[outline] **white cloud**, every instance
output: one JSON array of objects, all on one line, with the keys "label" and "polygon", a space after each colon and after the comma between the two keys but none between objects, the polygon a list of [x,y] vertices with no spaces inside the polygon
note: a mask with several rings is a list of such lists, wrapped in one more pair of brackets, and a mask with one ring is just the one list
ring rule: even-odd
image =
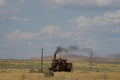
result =
[{"label": "white cloud", "polygon": [[[44,39],[50,39],[59,35],[58,30],[59,32],[59,27],[57,26],[45,26],[47,27],[43,27],[40,32],[28,32],[26,31],[16,30],[10,33],[6,34],[5,38],[8,40],[12,41],[11,42],[25,40],[33,40],[40,39],[41,36],[43,40]],[[68,34],[66,33],[63,35],[68,36]]]},{"label": "white cloud", "polygon": [[93,3],[95,1],[96,5],[99,6],[105,6],[111,4],[112,0],[97,0],[93,0]]},{"label": "white cloud", "polygon": [[6,35],[6,37],[7,39],[12,41],[19,40],[32,40],[40,35],[40,33],[38,33],[26,32],[18,30],[15,30],[15,31]]},{"label": "white cloud", "polygon": [[49,5],[56,8],[59,7],[70,7],[68,8],[73,7],[71,8],[76,7],[81,8],[79,7],[84,8],[90,8],[88,9],[93,8],[108,7],[106,8],[117,7],[115,8],[120,7],[120,5],[117,3],[120,3],[120,0],[44,0],[47,4],[48,2],[48,6]]},{"label": "white cloud", "polygon": [[31,20],[27,18],[21,18],[14,16],[12,16],[8,19],[15,21],[28,22]]},{"label": "white cloud", "polygon": [[42,37],[43,35],[44,37],[42,38],[47,39],[53,39],[54,38],[59,34],[60,28],[59,26],[51,25],[47,25],[49,26],[42,27],[40,32]]},{"label": "white cloud", "polygon": [[[120,40],[119,36],[120,32],[120,10],[118,10],[114,12],[107,12],[104,14],[100,16],[88,17],[83,16],[79,16],[79,17],[72,20],[70,20],[70,24],[74,24],[75,26],[73,27],[77,29],[76,32],[71,32],[71,34],[76,34],[76,36],[77,37],[71,36],[75,38],[70,38],[74,41],[78,42],[78,44],[83,46],[92,48],[96,50],[96,51],[110,53],[115,52],[115,48],[119,50],[119,49],[118,45]],[[113,34],[116,33],[118,34]],[[81,34],[83,35],[80,35]],[[109,50],[110,49],[112,50]]]},{"label": "white cloud", "polygon": [[73,32],[63,32],[59,34],[59,37],[62,38],[69,38],[73,35],[71,33]]},{"label": "white cloud", "polygon": [[0,7],[7,5],[6,4],[5,0],[0,0]]},{"label": "white cloud", "polygon": [[[40,43],[39,43],[43,48],[43,46],[47,47],[51,47],[61,45],[65,45],[78,44],[78,45],[83,47],[94,48],[92,49],[100,51],[99,53],[105,52],[105,51],[108,53],[110,52],[110,49],[115,51],[115,50],[112,45],[114,44],[114,46],[116,49],[120,47],[116,47],[117,43],[115,46],[114,42],[117,41],[119,46],[119,38],[113,38],[114,36],[114,34],[112,34],[113,29],[116,29],[113,31],[119,33],[120,30],[114,27],[117,27],[113,25],[116,25],[116,23],[118,28],[120,23],[120,10],[119,10],[115,12],[107,12],[104,14],[100,16],[95,16],[91,18],[92,17],[79,16],[79,17],[72,20],[72,22],[70,19],[70,23],[68,27],[68,23],[65,23],[58,26],[59,25],[49,25],[41,28],[40,32],[27,32],[19,30],[16,30],[6,35],[7,39],[13,41],[14,44],[16,40],[17,41],[19,41],[16,43],[20,43],[19,40],[32,40],[33,41],[32,45],[30,42],[28,45],[30,47],[34,46],[33,45],[37,46],[39,45],[33,42],[37,42],[33,40],[38,40],[39,38]],[[104,29],[104,28],[111,32],[109,33],[106,31],[100,31]],[[13,20],[19,20],[19,18],[15,17],[13,17]],[[21,41],[22,45],[26,45],[25,44]],[[106,50],[106,49],[109,50],[107,51]],[[109,39],[112,38],[111,40]],[[97,27],[98,26],[100,27]]]},{"label": "white cloud", "polygon": [[91,18],[87,17],[81,16],[75,19],[71,20],[72,21],[78,25],[78,27],[81,27],[79,28],[83,27],[96,26],[102,26],[100,27],[104,26],[103,27],[113,24],[120,24],[120,10],[119,10],[115,12],[108,12],[106,13],[102,16],[95,16]]},{"label": "white cloud", "polygon": [[51,34],[56,33],[59,29],[59,27],[58,26],[54,26],[50,25],[51,26],[46,26],[41,29],[41,33],[47,34]]},{"label": "white cloud", "polygon": [[[22,5],[19,3],[25,1],[23,0],[19,0],[14,2],[10,2],[6,0],[0,0],[0,16],[0,20],[3,21],[9,22],[13,21],[24,22],[28,22],[32,20],[30,19],[25,17],[21,17],[20,14],[21,16],[21,12],[23,12],[22,8],[23,10],[23,5]],[[1,7],[2,6],[4,6],[6,7]],[[5,3],[5,1],[6,1],[6,2]],[[5,5],[3,5],[3,4],[4,4]],[[19,15],[19,18],[18,16]]]}]

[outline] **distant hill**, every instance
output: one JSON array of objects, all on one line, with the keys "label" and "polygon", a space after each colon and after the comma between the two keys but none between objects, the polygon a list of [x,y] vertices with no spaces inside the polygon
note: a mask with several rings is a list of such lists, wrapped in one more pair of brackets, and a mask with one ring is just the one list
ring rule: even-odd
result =
[{"label": "distant hill", "polygon": [[[61,54],[61,58],[71,61],[90,61],[91,59],[91,58],[92,57],[88,56],[79,55],[68,53],[64,54]],[[108,57],[103,57],[93,56],[92,59],[95,63],[96,62],[112,62],[116,61],[116,59],[120,59],[119,57],[120,57],[119,55],[118,57],[116,54],[117,58],[115,57],[116,58]],[[45,55],[44,60],[52,60],[53,59],[53,55],[51,56],[46,56]],[[35,58],[30,58],[33,59],[39,59],[41,58],[33,57]],[[60,56],[57,55],[56,57],[58,58]],[[118,61],[120,62],[120,60],[117,60]],[[114,55],[114,56],[115,56],[115,55]]]},{"label": "distant hill", "polygon": [[[86,56],[79,55],[67,53],[66,54],[56,55],[56,58],[59,58],[61,55],[61,58],[71,60],[84,60],[88,57]],[[51,56],[46,56],[45,55],[44,60],[52,60],[53,59],[53,55]],[[40,59],[40,57],[32,57],[29,59]]]},{"label": "distant hill", "polygon": [[88,57],[87,56],[79,55],[68,53],[64,54],[63,54],[60,56],[64,59],[72,60],[76,60],[85,61]]},{"label": "distant hill", "polygon": [[115,59],[120,60],[120,53],[116,53],[118,54],[113,54],[107,55],[107,57]]}]

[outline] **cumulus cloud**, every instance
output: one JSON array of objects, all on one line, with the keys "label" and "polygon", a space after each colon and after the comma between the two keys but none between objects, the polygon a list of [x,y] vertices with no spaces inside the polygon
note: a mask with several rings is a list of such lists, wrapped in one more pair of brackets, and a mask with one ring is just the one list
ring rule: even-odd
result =
[{"label": "cumulus cloud", "polygon": [[[15,31],[9,34],[7,34],[7,37],[11,39],[11,38],[16,39],[34,39],[39,37],[50,39],[58,38],[63,39],[70,39],[71,37],[71,41],[76,41],[74,42],[80,41],[84,41],[84,39],[86,34],[89,35],[86,32],[86,30],[96,30],[100,31],[101,30],[106,29],[106,31],[117,33],[119,33],[120,32],[119,27],[113,30],[111,25],[120,25],[120,10],[115,11],[117,12],[107,12],[102,16],[95,16],[91,18],[89,17],[80,16],[80,17],[70,20],[70,24],[72,24],[72,26],[66,27],[65,26],[67,26],[67,22],[66,25],[64,26],[60,25],[59,26],[57,25],[50,25],[42,27],[39,32],[35,32],[31,33],[32,32],[27,32],[19,30],[15,30]],[[19,18],[13,17],[13,20],[19,20]],[[109,28],[110,27],[112,28]]]},{"label": "cumulus cloud", "polygon": [[[5,37],[7,40],[13,41],[26,40],[33,40],[40,39],[40,37],[45,38],[43,39],[48,38],[53,38],[54,35],[58,36],[59,27],[57,26],[46,26],[42,28],[41,29],[39,32],[30,32],[24,31],[17,29],[10,33],[7,33]],[[66,32],[66,37],[68,35]]]},{"label": "cumulus cloud", "polygon": [[[16,3],[11,3],[8,1],[5,2],[5,0],[0,0],[0,20],[5,22],[9,22],[13,21],[14,23],[14,21],[21,22],[27,22],[31,21],[31,19],[24,17],[18,17],[18,15],[21,16],[19,15],[22,11],[23,7],[24,6],[20,4],[25,0],[20,0]],[[1,7],[1,6],[5,6],[6,7]]]},{"label": "cumulus cloud", "polygon": [[[15,44],[15,41],[18,41],[19,44],[19,40],[27,40],[27,41],[31,40],[33,41],[35,46],[37,45],[38,47],[38,44],[35,43],[37,43],[36,40],[39,40],[39,45],[40,45],[44,47],[55,47],[59,45],[67,45],[76,44],[80,46],[85,47],[91,48],[97,51],[100,51],[97,53],[101,53],[104,52],[108,53],[112,51],[115,52],[119,51],[119,40],[120,40],[118,35],[120,34],[120,26],[119,28],[120,22],[120,10],[118,10],[114,12],[107,12],[104,14],[100,16],[89,17],[81,16],[78,17],[74,19],[70,20],[69,24],[64,22],[64,26],[63,24],[55,25],[49,25],[41,27],[40,31],[36,32],[30,32],[18,30],[12,31],[14,32],[9,33],[6,35],[6,39],[9,41],[13,41]],[[34,45],[30,43],[29,46],[30,46]],[[14,19],[14,16],[13,19],[13,20],[17,20],[17,18]],[[115,33],[117,34],[113,34],[113,32]],[[105,29],[107,30],[102,30]],[[23,43],[22,41],[21,43]]]},{"label": "cumulus cloud", "polygon": [[41,29],[41,32],[47,34],[51,34],[56,33],[59,29],[59,27],[57,26],[48,25],[50,26],[46,26]]},{"label": "cumulus cloud", "polygon": [[[120,10],[118,10],[114,12],[107,12],[100,16],[89,17],[81,16],[77,17],[77,18],[70,20],[70,24],[74,24],[75,25],[74,28],[76,28],[76,32],[72,32],[72,34],[76,34],[76,38],[71,38],[75,41],[79,43],[78,44],[83,46],[92,48],[96,50],[96,51],[103,52],[101,51],[105,52],[110,53],[114,52],[119,51],[119,47],[118,46],[120,38],[119,39],[120,31]],[[82,34],[82,35],[79,34],[83,33]]]},{"label": "cumulus cloud", "polygon": [[15,41],[16,40],[32,40],[41,34],[39,33],[26,32],[18,30],[14,30],[16,31],[10,33],[6,35],[6,38],[9,40]]},{"label": "cumulus cloud", "polygon": [[62,38],[68,38],[72,36],[72,32],[63,32],[59,34],[59,37]]},{"label": "cumulus cloud", "polygon": [[0,7],[7,5],[6,4],[5,0],[0,0]]},{"label": "cumulus cloud", "polygon": [[78,26],[79,27],[81,28],[82,27],[97,26],[102,26],[100,27],[104,26],[103,27],[113,24],[120,24],[120,10],[115,11],[117,12],[107,12],[102,16],[95,16],[91,18],[87,17],[81,16],[75,19],[71,20],[71,21],[75,22]]},{"label": "cumulus cloud", "polygon": [[31,20],[28,18],[21,18],[14,16],[12,16],[8,19],[15,21],[25,22],[29,22]]},{"label": "cumulus cloud", "polygon": [[86,7],[86,9],[95,8],[116,8],[120,7],[118,3],[120,3],[120,1],[118,0],[44,0],[44,2],[45,2],[49,5],[55,8],[61,7],[68,8],[81,8],[85,9]]},{"label": "cumulus cloud", "polygon": [[[69,21],[69,25],[66,24],[68,24],[67,22],[64,26],[62,25],[57,26],[53,25],[50,25],[46,26],[41,29],[41,35],[45,37],[47,37],[47,39],[53,39],[57,38],[61,40],[62,39],[69,39],[70,42],[76,42],[81,45],[82,44],[86,45],[87,46],[93,45],[91,46],[95,47],[94,46],[98,45],[98,38],[101,37],[101,39],[104,38],[106,38],[104,37],[108,35],[103,36],[102,34],[107,33],[112,34],[113,32],[113,28],[115,29],[114,32],[119,32],[119,27],[114,27],[120,25],[120,10],[115,11],[117,12],[107,12],[104,14],[100,16],[88,17],[83,16],[79,16],[78,18],[73,19]],[[85,39],[91,37],[92,34],[92,38],[88,39],[88,41]],[[102,44],[105,41],[101,41]],[[107,36],[109,36],[108,40],[110,37],[110,35]],[[99,37],[97,36],[95,35],[99,35]],[[95,43],[93,43],[94,41]],[[94,44],[96,43],[96,45]],[[97,34],[94,34],[95,33]]]}]

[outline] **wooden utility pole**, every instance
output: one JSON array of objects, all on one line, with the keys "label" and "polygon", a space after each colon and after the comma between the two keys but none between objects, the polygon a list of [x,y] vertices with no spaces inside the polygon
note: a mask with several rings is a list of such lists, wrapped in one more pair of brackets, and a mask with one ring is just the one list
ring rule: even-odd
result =
[{"label": "wooden utility pole", "polygon": [[91,51],[90,56],[90,67],[92,73],[93,61],[93,53]]},{"label": "wooden utility pole", "polygon": [[41,70],[43,73],[43,47],[41,50]]}]

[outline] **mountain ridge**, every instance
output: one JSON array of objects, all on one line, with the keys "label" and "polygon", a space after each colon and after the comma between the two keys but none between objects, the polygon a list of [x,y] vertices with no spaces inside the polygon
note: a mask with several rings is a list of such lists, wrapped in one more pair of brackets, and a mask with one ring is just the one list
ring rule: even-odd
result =
[{"label": "mountain ridge", "polygon": [[[92,57],[90,56],[79,55],[75,54],[67,53],[66,54],[62,54],[58,56],[57,54],[56,57],[57,58],[59,58],[61,56],[62,59],[70,60],[71,61],[75,61],[73,60],[78,61],[90,61],[91,59],[91,57],[93,61],[98,62],[112,62],[116,61],[120,62],[120,58],[115,58],[107,56],[103,57],[95,56],[93,55]],[[53,59],[53,55],[49,56],[46,56],[42,58],[45,60],[52,60]],[[30,58],[33,59],[41,59],[37,57],[33,57],[35,58]]]}]

